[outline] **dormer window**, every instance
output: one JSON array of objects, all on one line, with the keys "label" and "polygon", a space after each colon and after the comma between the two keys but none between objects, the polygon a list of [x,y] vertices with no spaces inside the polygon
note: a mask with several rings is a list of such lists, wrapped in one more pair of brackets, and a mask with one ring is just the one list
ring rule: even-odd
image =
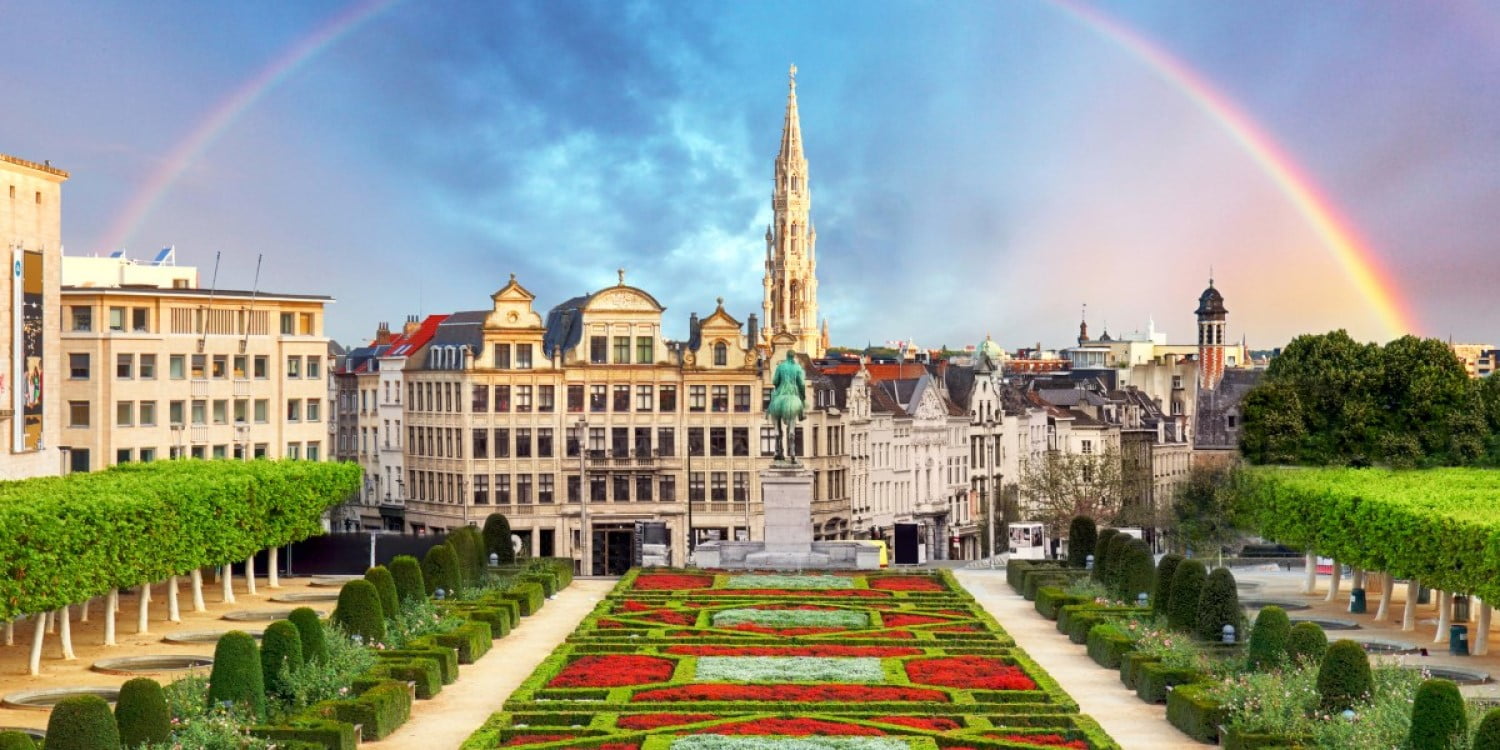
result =
[{"label": "dormer window", "polygon": [[727,344],[721,341],[714,344],[714,365],[720,367],[727,366]]}]

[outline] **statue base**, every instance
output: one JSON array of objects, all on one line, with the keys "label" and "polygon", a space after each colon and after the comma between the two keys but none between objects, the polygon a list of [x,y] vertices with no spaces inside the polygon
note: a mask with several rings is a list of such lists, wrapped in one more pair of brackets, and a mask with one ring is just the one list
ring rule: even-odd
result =
[{"label": "statue base", "polygon": [[823,569],[878,569],[880,552],[876,546],[853,541],[813,542],[812,537],[811,506],[813,474],[796,463],[779,461],[760,473],[763,495],[765,541],[720,541],[699,545],[694,554],[694,565],[704,568],[792,570]]}]

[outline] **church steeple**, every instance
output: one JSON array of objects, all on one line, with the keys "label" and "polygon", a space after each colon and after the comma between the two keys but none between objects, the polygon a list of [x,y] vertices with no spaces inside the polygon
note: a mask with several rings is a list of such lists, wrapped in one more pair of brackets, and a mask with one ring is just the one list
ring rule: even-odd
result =
[{"label": "church steeple", "polygon": [[774,220],[767,232],[767,252],[763,307],[765,325],[765,344],[769,344],[772,337],[784,333],[795,339],[794,349],[814,357],[821,356],[825,348],[819,328],[815,250],[816,235],[811,226],[809,172],[803,148],[796,92],[796,65],[790,67],[788,96],[780,147],[774,164],[773,205]]}]

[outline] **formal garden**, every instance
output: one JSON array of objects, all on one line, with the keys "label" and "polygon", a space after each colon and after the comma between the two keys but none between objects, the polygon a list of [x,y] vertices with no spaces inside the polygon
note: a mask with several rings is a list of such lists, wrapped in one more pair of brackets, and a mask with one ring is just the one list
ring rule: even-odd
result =
[{"label": "formal garden", "polygon": [[626,576],[559,648],[539,666],[496,714],[464,743],[466,750],[506,747],[635,750],[785,749],[792,750],[999,749],[1077,748],[1081,750],[1119,747],[1035,664],[946,572],[889,574],[751,574],[637,569]]}]

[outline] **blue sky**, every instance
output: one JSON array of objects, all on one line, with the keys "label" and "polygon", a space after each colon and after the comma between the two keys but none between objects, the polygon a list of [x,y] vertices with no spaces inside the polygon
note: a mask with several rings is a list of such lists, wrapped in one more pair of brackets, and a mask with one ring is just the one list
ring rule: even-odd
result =
[{"label": "blue sky", "polygon": [[[1154,320],[1176,340],[1192,340],[1192,310],[1211,266],[1229,307],[1231,334],[1259,347],[1279,346],[1296,333],[1345,327],[1362,339],[1386,338],[1377,314],[1290,203],[1227,133],[1146,65],[1050,2],[397,3],[294,70],[201,152],[125,242],[137,257],[170,243],[207,273],[222,250],[221,286],[248,287],[259,252],[267,258],[261,288],[335,295],[328,332],[348,343],[406,315],[480,308],[514,271],[545,307],[614,281],[616,267],[668,306],[668,335],[684,335],[689,312],[709,312],[719,295],[738,318],[759,310],[764,230],[790,61],[796,63],[818,238],[820,302],[838,345],[912,338],[927,346],[966,344],[991,335],[1008,347],[1067,344],[1086,302],[1092,329],[1121,333]],[[1424,335],[1498,342],[1500,246],[1500,9],[1475,1],[1318,3],[1093,3],[1187,62],[1273,135],[1367,239],[1408,300]],[[67,168],[63,235],[69,254],[103,253],[106,229],[175,145],[231,92],[348,3],[64,3],[20,1],[0,5],[0,40],[10,52],[0,74],[11,115],[0,124],[0,151]]]}]

